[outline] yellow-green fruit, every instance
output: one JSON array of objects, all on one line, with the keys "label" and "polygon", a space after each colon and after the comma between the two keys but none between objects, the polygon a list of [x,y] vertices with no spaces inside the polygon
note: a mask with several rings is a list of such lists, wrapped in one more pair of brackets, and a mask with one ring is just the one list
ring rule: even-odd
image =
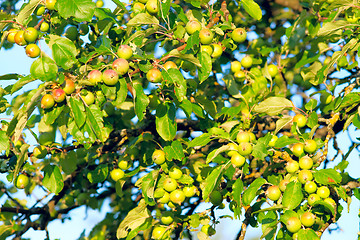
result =
[{"label": "yellow-green fruit", "polygon": [[231,34],[231,38],[234,39],[232,40],[238,43],[241,43],[245,41],[247,36],[246,30],[243,28],[236,28],[236,30],[235,28]]},{"label": "yellow-green fruit", "polygon": [[241,61],[241,65],[245,68],[250,68],[252,66],[253,62],[253,60],[251,56],[247,55],[243,57]]},{"label": "yellow-green fruit", "polygon": [[96,0],[96,7],[99,8],[103,7],[104,6],[104,2],[102,0],[98,0],[97,2]]},{"label": "yellow-green fruit", "polygon": [[165,158],[165,152],[163,150],[157,149],[153,152],[152,157],[153,162],[159,165],[160,165],[164,163],[166,159]]},{"label": "yellow-green fruit", "polygon": [[201,52],[205,52],[209,54],[211,56],[213,53],[213,47],[210,45],[201,45],[200,50]]},{"label": "yellow-green fruit", "polygon": [[157,14],[157,13],[159,10],[159,5],[158,0],[148,0],[145,6],[146,9],[148,13],[149,13],[153,15]]},{"label": "yellow-green fruit", "polygon": [[7,41],[11,43],[15,43],[15,39],[14,39],[16,34],[18,30],[14,29],[10,29],[7,36]]},{"label": "yellow-green fruit", "polygon": [[110,172],[110,176],[115,182],[123,178],[125,174],[123,170],[119,169],[114,169]]},{"label": "yellow-green fruit", "polygon": [[278,67],[276,65],[272,64],[268,65],[268,71],[271,77],[273,78],[277,75],[278,71]]},{"label": "yellow-green fruit", "polygon": [[222,55],[223,51],[222,47],[218,44],[212,44],[213,50],[213,54],[212,52],[211,57],[216,58],[220,57]]},{"label": "yellow-green fruit", "polygon": [[179,189],[177,189],[173,191],[170,194],[170,201],[176,204],[181,205],[181,204],[185,199],[185,195],[183,191]]},{"label": "yellow-green fruit", "polygon": [[268,144],[268,146],[273,147],[274,147],[276,142],[278,138],[276,135],[273,135],[272,138]]},{"label": "yellow-green fruit", "polygon": [[24,39],[28,42],[34,42],[38,37],[38,32],[35,28],[31,27],[29,27],[25,30],[24,35]]},{"label": "yellow-green fruit", "polygon": [[235,73],[241,70],[241,66],[242,67],[240,62],[238,61],[234,61],[232,62],[231,63],[231,72]]},{"label": "yellow-green fruit", "polygon": [[244,71],[240,70],[236,72],[235,71],[234,76],[235,80],[239,81],[243,81],[245,79],[246,75]]},{"label": "yellow-green fruit", "polygon": [[35,147],[33,151],[34,158],[35,157],[40,159],[43,158],[47,155],[47,150],[44,146],[40,145],[40,146]]},{"label": "yellow-green fruit", "polygon": [[15,186],[20,189],[24,189],[29,183],[29,179],[28,176],[24,175],[25,174],[20,174],[15,180]]}]

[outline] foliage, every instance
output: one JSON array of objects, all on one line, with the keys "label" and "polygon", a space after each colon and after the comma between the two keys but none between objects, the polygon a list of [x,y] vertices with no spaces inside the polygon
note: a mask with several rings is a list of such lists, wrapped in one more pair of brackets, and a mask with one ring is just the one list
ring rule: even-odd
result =
[{"label": "foliage", "polygon": [[[347,174],[348,156],[357,146],[355,139],[347,153],[337,154],[341,160],[335,168],[328,168],[329,143],[340,153],[336,139],[337,132],[348,131],[350,125],[360,128],[358,62],[360,5],[352,0],[335,1],[331,0],[276,1],[270,0],[215,1],[141,0],[127,4],[114,0],[116,9],[102,8],[102,1],[81,0],[31,0],[15,11],[15,1],[4,1],[0,15],[1,48],[10,49],[35,43],[43,48],[40,53],[34,45],[25,52],[34,59],[28,76],[15,73],[0,76],[0,82],[17,81],[0,88],[0,113],[11,115],[11,120],[2,119],[0,134],[0,170],[13,185],[1,182],[1,197],[5,202],[1,208],[1,239],[11,236],[18,239],[30,229],[45,230],[50,221],[66,218],[73,210],[82,206],[100,210],[106,199],[111,199],[110,212],[90,231],[89,239],[149,239],[188,238],[197,227],[202,226],[197,235],[199,239],[207,239],[215,233],[216,226],[224,216],[216,215],[216,210],[228,206],[236,218],[245,217],[237,238],[244,239],[247,226],[261,226],[264,239],[318,239],[331,223],[336,223],[342,213],[341,201],[350,204],[353,195],[360,199],[359,182]],[[12,197],[13,193],[24,191],[30,197],[38,190],[47,198],[30,207]],[[204,202],[209,202],[211,207],[203,212],[194,211]],[[36,88],[29,87],[29,83],[35,83]],[[305,155],[304,162],[297,163]]]}]

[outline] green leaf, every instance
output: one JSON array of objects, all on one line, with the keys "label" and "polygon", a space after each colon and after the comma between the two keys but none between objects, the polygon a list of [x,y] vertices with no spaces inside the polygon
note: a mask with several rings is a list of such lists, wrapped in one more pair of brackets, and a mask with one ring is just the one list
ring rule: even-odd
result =
[{"label": "green leaf", "polygon": [[198,67],[201,68],[202,66],[200,62],[197,58],[193,57],[195,56],[191,54],[184,54],[180,53],[177,49],[173,49],[173,50],[169,52],[167,56],[170,57],[176,57],[181,59],[184,60],[188,61],[192,63]]},{"label": "green leaf", "polygon": [[128,21],[127,26],[143,25],[150,24],[155,24],[155,25],[159,24],[159,20],[154,16],[150,15],[146,13],[140,13],[135,16],[136,17],[131,18],[129,22]]},{"label": "green leaf", "polygon": [[215,188],[218,184],[223,174],[224,165],[220,165],[213,169],[209,175],[208,175],[204,181],[200,186],[203,191],[202,194],[203,199],[207,199],[211,193]]},{"label": "green leaf", "polygon": [[313,174],[316,182],[321,184],[324,185],[332,185],[340,183],[342,179],[341,174],[336,171],[337,170],[331,169],[320,169],[322,170],[315,171]]},{"label": "green leaf", "polygon": [[51,34],[49,35],[50,39],[50,40],[48,44],[49,46],[52,50],[52,55],[56,63],[63,68],[67,70],[71,68],[77,61],[76,57],[78,53],[78,52],[74,44],[70,39]]},{"label": "green leaf", "polygon": [[89,0],[60,0],[62,1],[57,1],[55,5],[55,8],[64,19],[67,19],[71,17],[74,17],[76,21],[80,22],[87,21],[91,21],[92,18],[94,14],[95,8],[95,4],[93,1]]},{"label": "green leaf", "polygon": [[44,112],[44,119],[46,124],[48,125],[52,125],[62,112],[64,110],[65,104],[62,104],[45,111]]},{"label": "green leaf", "polygon": [[94,104],[86,108],[86,115],[88,122],[89,122],[94,133],[98,138],[100,140],[104,143],[107,139],[109,134],[108,132],[107,134],[104,128],[103,119],[101,111],[98,105]]},{"label": "green leaf", "polygon": [[254,111],[260,113],[265,113],[271,116],[279,114],[284,110],[288,108],[292,108],[293,107],[293,103],[289,100],[283,97],[269,97],[267,99],[255,106]]},{"label": "green leaf", "polygon": [[[12,94],[19,90],[25,85],[36,80],[37,79],[34,79],[31,75],[27,75],[29,76],[22,77],[17,81],[16,82],[12,87],[11,90],[11,94]],[[17,77],[16,79],[18,79]]]},{"label": "green leaf", "polygon": [[287,210],[283,212],[285,213],[280,216],[280,221],[284,223],[286,225],[287,222],[290,217],[294,217],[299,218],[298,214],[295,212],[291,210]]},{"label": "green leaf", "polygon": [[141,84],[136,82],[134,82],[133,85],[134,91],[135,89],[134,98],[135,112],[139,119],[139,121],[142,121],[144,117],[146,109],[150,101],[146,94],[145,94]]},{"label": "green leaf", "polygon": [[339,20],[332,22],[334,21],[324,23],[322,27],[319,30],[317,34],[317,36],[322,37],[324,37],[335,34],[338,34],[340,30],[344,28],[353,26],[357,26],[357,24],[352,24],[345,20]]},{"label": "green leaf", "polygon": [[50,58],[49,57],[42,54],[40,57],[33,62],[30,68],[30,72],[33,78],[42,80],[43,81],[51,81],[56,80],[57,75],[58,71],[58,68],[55,62]]},{"label": "green leaf", "polygon": [[214,150],[208,154],[206,161],[207,164],[213,161],[213,159],[217,157],[219,154],[228,150],[229,150],[230,147],[228,145],[225,145],[221,146],[221,147]]},{"label": "green leaf", "polygon": [[212,70],[212,63],[210,55],[206,52],[201,52],[198,54],[198,58],[200,62],[201,66],[201,67],[198,68],[198,75],[200,83],[200,84],[206,80],[209,76]]},{"label": "green leaf", "polygon": [[[186,53],[187,51],[191,49],[195,46],[199,46],[200,39],[199,38],[199,31],[195,31],[188,39],[186,42],[186,46],[184,50],[182,52]],[[185,28],[180,28],[184,30],[185,33]],[[178,28],[179,30],[179,27]]]},{"label": "green leaf", "polygon": [[141,200],[136,208],[135,208],[131,210],[120,224],[117,230],[117,234],[116,235],[118,239],[123,238],[124,238],[128,235],[128,231],[131,230],[135,229],[143,224],[147,219],[151,217],[150,212],[147,208],[147,206],[144,200]]},{"label": "green leaf", "polygon": [[272,137],[272,136],[269,132],[267,135],[261,138],[259,138],[255,145],[253,147],[252,155],[256,158],[262,160],[264,160],[267,155],[268,155],[267,150],[268,143],[269,143]]},{"label": "green leaf", "polygon": [[141,186],[142,192],[143,195],[146,203],[152,206],[155,205],[154,194],[154,192],[156,184],[159,174],[159,170],[153,170],[145,176],[142,180]]},{"label": "green leaf", "polygon": [[17,153],[17,160],[15,168],[13,175],[13,181],[15,181],[15,179],[18,175],[20,171],[23,166],[23,165],[28,158],[28,148],[31,146],[28,144],[23,144],[20,148],[20,153]]},{"label": "green leaf", "polygon": [[320,238],[313,229],[309,228],[305,228],[307,229],[300,229],[297,235],[298,239],[299,240],[320,240]]},{"label": "green leaf", "polygon": [[253,201],[257,194],[256,194],[258,190],[262,185],[266,183],[266,180],[262,178],[258,178],[254,180],[244,192],[243,195],[242,202],[243,200],[243,205],[246,206],[250,205],[252,201]]},{"label": "green leaf", "polygon": [[69,99],[69,106],[73,115],[73,118],[78,127],[81,128],[85,122],[86,118],[86,116],[84,106],[81,100],[77,99],[72,97],[72,98]]},{"label": "green leaf", "polygon": [[100,183],[105,181],[108,175],[108,165],[106,164],[100,164],[102,165],[98,165],[94,170],[88,172],[87,174],[87,178],[90,182],[91,183]]},{"label": "green leaf", "polygon": [[166,81],[174,85],[174,91],[177,98],[179,102],[181,102],[185,99],[186,99],[187,86],[186,81],[181,73],[178,69],[170,68],[171,69],[162,71],[162,75],[165,81]]},{"label": "green leaf", "polygon": [[158,106],[156,110],[156,129],[159,134],[165,141],[169,141],[173,140],[176,134],[177,129],[177,125],[175,120],[176,110],[174,105],[170,103],[163,103]]},{"label": "green leaf", "polygon": [[211,136],[213,135],[209,133],[203,133],[203,134],[193,139],[188,145],[189,148],[197,147],[201,147],[206,145],[207,144],[212,140]]},{"label": "green leaf", "polygon": [[164,151],[166,155],[166,158],[170,161],[174,159],[181,161],[185,158],[185,154],[184,154],[182,145],[180,141],[178,140],[171,142],[171,146],[168,146],[164,147]]},{"label": "green leaf", "polygon": [[317,105],[317,100],[315,99],[310,99],[310,101],[305,104],[305,109],[309,111],[312,111]]},{"label": "green leaf", "polygon": [[276,128],[274,132],[274,136],[275,135],[284,127],[292,122],[293,117],[289,116],[285,116],[276,121]]},{"label": "green leaf", "polygon": [[10,74],[5,74],[0,76],[0,80],[17,80],[22,77],[21,75],[14,73]]},{"label": "green leaf", "polygon": [[24,6],[23,6],[19,13],[17,15],[14,21],[23,25],[27,25],[28,22],[32,16],[36,8],[42,1],[43,0],[31,0]]},{"label": "green leaf", "polygon": [[311,128],[315,127],[318,123],[318,116],[316,112],[312,112],[309,116],[307,123],[307,127],[308,126]]},{"label": "green leaf", "polygon": [[244,185],[241,179],[242,178],[238,178],[232,186],[232,195],[234,200],[237,204],[237,206],[241,206],[242,205],[242,201],[241,194],[243,193],[244,189]]},{"label": "green leaf", "polygon": [[342,101],[340,105],[337,109],[337,112],[344,108],[360,102],[360,93],[352,92],[348,94],[342,99]]},{"label": "green leaf", "polygon": [[257,20],[261,20],[262,18],[262,13],[261,9],[257,3],[253,0],[241,0],[242,5],[247,13],[253,18],[255,18]]},{"label": "green leaf", "polygon": [[61,174],[60,169],[55,165],[48,165],[43,169],[44,173],[44,177],[42,182],[43,186],[47,188],[50,192],[57,194],[62,190],[64,185],[63,178]]},{"label": "green leaf", "polygon": [[300,141],[294,138],[289,138],[289,137],[285,135],[277,139],[276,143],[275,144],[275,148],[282,148],[291,144],[300,142]]},{"label": "green leaf", "polygon": [[292,181],[293,182],[288,183],[285,190],[284,195],[283,193],[282,205],[286,208],[290,210],[294,209],[295,208],[302,202],[303,198],[302,187],[301,183]]},{"label": "green leaf", "polygon": [[116,100],[114,101],[114,105],[118,105],[122,103],[126,100],[128,90],[127,87],[127,83],[125,78],[120,78],[118,84],[116,84]]},{"label": "green leaf", "polygon": [[236,98],[240,98],[241,96],[240,92],[239,91],[238,86],[233,76],[231,75],[227,75],[225,76],[224,76],[223,80],[225,83],[228,91],[230,95],[231,95]]},{"label": "green leaf", "polygon": [[6,133],[5,131],[1,130],[0,131],[0,152],[4,151],[8,152],[10,148],[10,143],[9,138]]}]

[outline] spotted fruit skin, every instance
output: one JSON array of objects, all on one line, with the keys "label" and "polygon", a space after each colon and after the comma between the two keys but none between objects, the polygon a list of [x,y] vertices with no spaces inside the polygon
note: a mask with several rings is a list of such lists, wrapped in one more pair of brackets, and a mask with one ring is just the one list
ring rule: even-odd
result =
[{"label": "spotted fruit skin", "polygon": [[162,78],[161,71],[156,68],[152,68],[154,69],[150,69],[146,75],[148,81],[155,83],[157,83],[161,82]]},{"label": "spotted fruit skin", "polygon": [[246,30],[243,28],[236,28],[236,30],[235,28],[231,34],[231,37],[235,42],[240,43],[244,42],[246,40],[247,34]]}]

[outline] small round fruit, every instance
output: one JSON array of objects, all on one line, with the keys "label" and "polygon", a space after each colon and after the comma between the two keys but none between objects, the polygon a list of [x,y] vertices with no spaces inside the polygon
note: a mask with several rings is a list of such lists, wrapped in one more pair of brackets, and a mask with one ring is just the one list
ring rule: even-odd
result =
[{"label": "small round fruit", "polygon": [[334,208],[336,208],[336,201],[335,203],[334,199],[327,197],[329,198],[325,198],[324,201],[325,202],[329,204]]},{"label": "small round fruit", "polygon": [[66,79],[63,85],[63,89],[66,94],[68,95],[72,94],[75,90],[75,85],[74,81],[73,81],[70,79]]},{"label": "small round fruit", "polygon": [[29,177],[23,174],[22,174],[18,175],[18,176],[15,181],[15,186],[20,189],[24,189],[29,183]]},{"label": "small round fruit", "polygon": [[293,118],[293,122],[296,122],[298,127],[301,128],[305,126],[307,122],[307,118],[304,115],[300,114],[296,114]]},{"label": "small round fruit", "polygon": [[222,203],[223,199],[223,197],[221,193],[219,191],[215,190],[213,191],[212,192],[209,197],[210,201],[213,205],[218,206]]},{"label": "small round fruit", "polygon": [[252,66],[253,62],[253,60],[251,56],[247,55],[243,57],[241,61],[241,65],[245,68],[250,68]]},{"label": "small round fruit", "polygon": [[310,194],[308,198],[308,202],[310,206],[313,206],[315,203],[316,202],[321,200],[320,196],[314,193],[312,194]]},{"label": "small round fruit", "polygon": [[168,192],[172,192],[177,188],[178,184],[176,180],[171,178],[166,178],[164,181],[163,186],[164,190],[166,190]]},{"label": "small round fruit", "polygon": [[170,201],[170,194],[168,192],[164,192],[164,195],[160,198],[158,199],[158,203],[166,204],[167,203]]},{"label": "small round fruit", "polygon": [[201,45],[200,48],[200,52],[205,52],[209,54],[211,56],[213,53],[213,49],[212,45]]},{"label": "small round fruit", "polygon": [[235,73],[241,70],[241,66],[242,67],[240,62],[238,61],[233,61],[232,63],[231,61],[231,66],[230,68],[232,73]]},{"label": "small round fruit", "polygon": [[250,142],[250,136],[249,132],[243,131],[239,131],[239,132],[236,137],[236,139],[238,143],[245,142]]},{"label": "small round fruit", "polygon": [[120,45],[117,51],[117,54],[119,58],[123,58],[123,59],[127,60],[131,58],[133,54],[132,48],[128,45]]},{"label": "small round fruit", "polygon": [[172,212],[164,212],[163,214],[162,212],[161,221],[162,223],[166,225],[167,225],[171,224],[174,220],[174,213]]},{"label": "small round fruit", "polygon": [[266,195],[269,199],[273,201],[277,201],[281,196],[281,191],[279,187],[275,185],[271,186],[267,189],[266,194]]},{"label": "small round fruit", "polygon": [[88,75],[88,81],[92,84],[90,85],[95,85],[103,80],[102,79],[103,74],[98,70],[92,70]]},{"label": "small round fruit", "polygon": [[244,42],[246,40],[247,34],[246,30],[243,28],[237,28],[233,30],[231,34],[231,37],[235,42],[240,43]]},{"label": "small round fruit", "polygon": [[10,29],[7,36],[7,41],[11,43],[15,43],[15,35],[17,34],[18,30],[14,29]]},{"label": "small round fruit", "polygon": [[45,6],[39,5],[39,7],[36,12],[37,17],[38,16],[41,16],[45,11]]},{"label": "small round fruit", "polygon": [[102,0],[98,0],[97,2],[96,0],[96,7],[98,8],[102,8],[104,6],[104,2]]},{"label": "small round fruit", "polygon": [[239,82],[244,80],[246,76],[245,72],[241,70],[240,70],[236,72],[235,71],[234,76],[235,80],[239,81]]},{"label": "small round fruit", "polygon": [[200,31],[199,36],[201,44],[206,44],[204,45],[210,44],[212,43],[214,36],[213,32],[210,30],[206,28],[205,28],[201,30]]},{"label": "small round fruit", "polygon": [[276,65],[272,64],[271,64],[267,66],[268,70],[268,71],[271,77],[274,78],[278,73],[278,67]]},{"label": "small round fruit", "polygon": [[201,227],[201,232],[205,233],[206,235],[211,236],[215,234],[216,232],[214,228],[213,228],[208,224],[204,225]]},{"label": "small round fruit", "polygon": [[120,169],[113,169],[110,173],[110,175],[111,179],[115,181],[116,182],[124,177],[125,175],[124,171]]},{"label": "small round fruit", "polygon": [[152,238],[156,240],[158,239],[162,239],[166,232],[166,228],[159,226],[157,226],[153,229],[152,234]]},{"label": "small round fruit", "polygon": [[47,150],[44,146],[40,145],[36,147],[35,147],[33,151],[33,156],[40,159],[44,158],[47,154]]},{"label": "small round fruit", "polygon": [[119,76],[117,71],[110,69],[108,69],[103,72],[102,77],[103,82],[107,85],[112,86],[116,85],[116,82],[117,84],[119,80]]},{"label": "small round fruit", "polygon": [[146,10],[149,14],[154,15],[158,13],[159,9],[159,4],[158,0],[148,0],[145,6]]},{"label": "small round fruit", "polygon": [[309,139],[305,141],[304,146],[304,150],[309,153],[310,153],[310,154],[315,152],[317,148],[317,144],[315,140],[311,139]]},{"label": "small round fruit", "polygon": [[53,96],[49,94],[46,94],[42,97],[41,102],[41,108],[46,109],[52,108],[54,106],[55,102],[54,98]]},{"label": "small round fruit", "polygon": [[287,185],[290,181],[286,179],[284,179],[280,181],[279,185],[279,189],[283,192],[287,189],[286,188]]},{"label": "small round fruit", "polygon": [[152,157],[153,162],[157,164],[158,165],[160,165],[164,163],[166,159],[165,156],[165,152],[163,150],[157,149],[153,152]]},{"label": "small round fruit", "polygon": [[292,233],[295,233],[299,231],[301,227],[301,220],[300,222],[299,218],[295,217],[290,217],[286,222],[286,226],[288,231]]},{"label": "small round fruit", "polygon": [[304,189],[307,193],[311,194],[316,192],[317,190],[317,186],[315,182],[313,181],[309,181],[305,183]]},{"label": "small round fruit", "polygon": [[246,156],[250,154],[251,154],[253,147],[251,143],[247,142],[241,142],[239,145],[238,152],[239,150],[239,152],[242,156]]},{"label": "small round fruit", "polygon": [[[116,72],[117,74],[122,75],[126,74],[128,72],[129,68],[129,64],[127,60],[122,58],[119,58],[117,59],[113,62],[112,67]],[[105,80],[104,81],[105,83]]]},{"label": "small round fruit", "polygon": [[199,31],[200,31],[202,27],[201,28],[201,24],[198,21],[194,20],[190,20],[192,21],[188,21],[185,27],[186,31],[189,35],[192,35],[194,32]]},{"label": "small round fruit", "polygon": [[94,103],[95,101],[95,97],[93,93],[88,91],[86,95],[82,95],[82,98],[87,105],[90,105]]},{"label": "small round fruit", "polygon": [[183,175],[183,173],[179,167],[175,166],[174,166],[170,169],[169,174],[170,178],[172,178],[176,180],[180,179]]},{"label": "small round fruit", "polygon": [[154,69],[150,69],[147,73],[146,76],[148,81],[152,82],[153,83],[157,83],[161,82],[162,78],[161,71],[156,68],[152,68]]},{"label": "small round fruit", "polygon": [[136,14],[143,12],[144,12],[145,9],[145,5],[144,4],[139,2],[135,2],[132,6],[133,12]]},{"label": "small round fruit", "polygon": [[313,175],[311,171],[309,170],[301,170],[298,175],[298,179],[300,183],[304,184],[308,181],[314,180],[313,179]]},{"label": "small round fruit", "polygon": [[69,39],[73,41],[75,41],[78,37],[78,31],[76,27],[75,26],[71,26],[67,28],[65,32],[65,36]]},{"label": "small round fruit", "polygon": [[27,43],[24,37],[24,32],[25,31],[21,30],[19,31],[15,34],[14,39],[15,43],[19,45],[20,46],[26,45]]},{"label": "small round fruit", "polygon": [[65,100],[66,94],[63,89],[54,89],[52,92],[52,94],[54,98],[55,102],[59,103],[64,101]]},{"label": "small round fruit", "polygon": [[304,215],[303,213],[300,219],[302,224],[306,227],[312,227],[310,226],[314,225],[316,217],[313,213],[309,212],[305,212]]},{"label": "small round fruit", "polygon": [[185,186],[183,189],[183,191],[185,195],[185,197],[192,197],[196,194],[197,190],[196,186],[192,185],[190,186]]},{"label": "small round fruit", "polygon": [[325,93],[321,94],[320,98],[320,102],[325,105],[327,105],[331,103],[332,101],[332,95],[328,93]]},{"label": "small round fruit", "polygon": [[304,155],[304,144],[300,143],[297,143],[293,145],[291,151],[292,149],[292,152],[295,156],[300,157],[303,153]]},{"label": "small round fruit", "polygon": [[24,37],[25,41],[30,42],[34,42],[38,37],[38,32],[35,28],[31,27],[29,27],[25,30],[24,35]]},{"label": "small round fruit", "polygon": [[300,158],[299,162],[299,166],[301,169],[308,170],[312,168],[313,164],[313,160],[308,156],[304,156]]},{"label": "small round fruit", "polygon": [[222,47],[218,44],[212,44],[213,50],[213,54],[212,52],[211,57],[216,58],[220,57],[222,55],[223,51]]},{"label": "small round fruit", "polygon": [[118,167],[122,170],[126,170],[130,169],[133,163],[131,160],[128,161],[124,159],[120,160],[118,163]]},{"label": "small round fruit", "polygon": [[168,62],[164,63],[163,67],[165,70],[169,70],[171,68],[177,69],[178,68],[176,64],[175,63],[171,61],[166,61]]},{"label": "small round fruit", "polygon": [[185,195],[183,191],[179,189],[177,189],[173,191],[170,194],[170,200],[171,202],[176,204],[181,205],[181,204],[185,199]]},{"label": "small round fruit", "polygon": [[285,168],[288,173],[293,173],[299,170],[299,164],[298,162],[294,160],[291,160],[286,163],[286,167]]},{"label": "small round fruit", "polygon": [[50,26],[47,22],[42,22],[40,26],[40,31],[43,32],[47,32],[49,30]]},{"label": "small round fruit", "polygon": [[27,56],[33,58],[35,58],[39,56],[41,51],[39,47],[35,44],[30,44],[26,46],[25,51]]},{"label": "small round fruit", "polygon": [[330,191],[328,187],[326,186],[322,186],[318,188],[317,191],[317,195],[322,198],[324,199],[329,197],[330,195]]},{"label": "small round fruit", "polygon": [[80,24],[79,27],[79,31],[80,35],[84,36],[88,34],[89,30],[89,26],[86,24]]},{"label": "small round fruit", "polygon": [[45,7],[50,10],[54,10],[55,8],[55,6],[56,0],[45,0]]},{"label": "small round fruit", "polygon": [[235,154],[234,153],[231,157],[231,163],[236,167],[241,167],[245,164],[246,160],[245,157],[244,157],[238,153],[236,151]]},{"label": "small round fruit", "polygon": [[269,147],[274,147],[276,142],[278,138],[276,135],[273,135],[269,143],[268,144]]}]

